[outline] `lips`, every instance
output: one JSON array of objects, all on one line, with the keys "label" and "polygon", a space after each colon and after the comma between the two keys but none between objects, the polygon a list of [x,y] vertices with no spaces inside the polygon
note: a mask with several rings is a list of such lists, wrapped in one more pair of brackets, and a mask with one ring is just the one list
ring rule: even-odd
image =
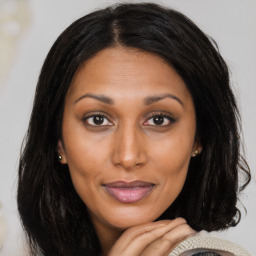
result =
[{"label": "lips", "polygon": [[154,184],[148,182],[140,181],[128,182],[120,181],[116,181],[118,182],[113,182],[105,184],[104,185],[106,192],[112,197],[116,200],[122,203],[134,203],[139,201],[146,197],[151,191],[154,186]]}]

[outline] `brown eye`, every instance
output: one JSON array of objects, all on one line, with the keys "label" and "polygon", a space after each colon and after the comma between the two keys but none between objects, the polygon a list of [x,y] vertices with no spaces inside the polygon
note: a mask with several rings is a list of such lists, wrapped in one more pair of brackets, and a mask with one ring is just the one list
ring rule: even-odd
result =
[{"label": "brown eye", "polygon": [[166,126],[171,125],[169,124],[176,122],[174,121],[176,120],[171,117],[165,114],[156,114],[152,116],[145,122],[144,121],[144,125],[149,126]]},{"label": "brown eye", "polygon": [[165,121],[163,116],[154,116],[153,119],[154,124],[157,125],[162,125],[164,122]]},{"label": "brown eye", "polygon": [[113,125],[105,116],[97,114],[98,115],[92,115],[88,117],[84,118],[84,121],[88,124],[92,126],[108,126]]},{"label": "brown eye", "polygon": [[94,116],[93,119],[93,123],[96,125],[102,125],[104,122],[104,117],[102,116]]}]

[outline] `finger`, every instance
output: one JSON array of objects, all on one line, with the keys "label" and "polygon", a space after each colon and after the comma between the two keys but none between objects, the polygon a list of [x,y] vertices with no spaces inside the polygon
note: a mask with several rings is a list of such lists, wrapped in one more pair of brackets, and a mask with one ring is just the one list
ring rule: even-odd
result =
[{"label": "finger", "polygon": [[136,243],[138,239],[141,243],[141,247],[142,246],[148,241],[150,242],[155,239],[161,236],[175,227],[182,224],[186,223],[186,220],[182,218],[177,218],[173,220],[163,220],[155,222],[140,225],[132,227],[126,230],[117,241],[116,244],[117,246],[122,245],[122,248],[126,248],[130,246],[131,243]]},{"label": "finger", "polygon": [[140,255],[143,256],[151,256],[155,255],[164,256],[169,255],[169,254],[177,245],[179,243],[186,238],[191,235],[195,233],[195,232],[191,227],[186,224],[182,224],[182,225],[176,227],[159,238],[151,243]]},{"label": "finger", "polygon": [[147,223],[128,228],[127,230],[123,232],[119,238],[115,243],[111,249],[111,250],[108,255],[108,256],[112,256],[121,255],[122,252],[127,248],[131,241],[134,241],[135,238],[143,233],[152,231],[154,229],[165,226],[170,223],[170,220],[162,220],[160,221]]},{"label": "finger", "polygon": [[122,243],[122,247],[125,248],[126,248],[132,240],[133,242],[135,238],[144,233],[146,233],[158,228],[163,227],[167,225],[171,222],[173,221],[169,220],[162,220],[160,221],[147,223],[135,226],[127,229],[120,237],[115,244],[115,246],[121,245]]},{"label": "finger", "polygon": [[129,230],[128,234],[123,234],[120,240],[116,242],[115,246],[120,248],[119,249],[119,253],[123,256],[128,255],[139,255],[149,244],[158,239],[176,227],[182,225],[183,225],[187,222],[182,218],[178,218],[172,221],[168,221],[160,222],[165,225],[155,226],[155,228],[149,228],[145,225],[137,227],[134,227]]},{"label": "finger", "polygon": [[108,255],[109,256],[115,256],[122,255],[123,251],[127,248],[131,241],[133,241],[136,237],[145,232],[149,232],[156,228],[163,227],[161,226],[165,226],[171,221],[167,220],[161,220],[163,221],[152,222],[139,225],[131,227],[124,231],[112,247]]},{"label": "finger", "polygon": [[172,245],[170,249],[172,250],[175,246],[187,237],[196,233],[196,231],[192,229],[189,225],[185,224],[181,225],[172,230],[172,232],[169,232],[164,235],[162,239],[168,240]]}]

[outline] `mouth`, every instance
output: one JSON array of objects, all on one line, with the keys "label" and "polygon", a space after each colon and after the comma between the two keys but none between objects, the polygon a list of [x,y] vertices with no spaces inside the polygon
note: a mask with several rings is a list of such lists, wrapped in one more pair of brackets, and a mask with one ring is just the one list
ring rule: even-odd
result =
[{"label": "mouth", "polygon": [[122,203],[134,203],[139,201],[146,197],[151,191],[155,185],[151,183],[142,181],[124,182],[126,181],[116,181],[118,182],[113,182],[105,184],[104,183],[104,187],[107,193],[116,200]]}]

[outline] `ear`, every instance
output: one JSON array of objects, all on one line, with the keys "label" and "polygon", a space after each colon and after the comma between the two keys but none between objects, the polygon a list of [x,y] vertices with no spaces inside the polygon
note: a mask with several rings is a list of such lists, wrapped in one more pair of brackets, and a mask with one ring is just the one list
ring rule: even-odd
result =
[{"label": "ear", "polygon": [[195,157],[201,153],[203,149],[202,145],[199,139],[196,139],[193,146],[191,156],[194,157]]},{"label": "ear", "polygon": [[67,160],[66,155],[63,144],[64,143],[60,140],[59,139],[57,147],[57,151],[60,163],[63,164],[67,164]]}]

